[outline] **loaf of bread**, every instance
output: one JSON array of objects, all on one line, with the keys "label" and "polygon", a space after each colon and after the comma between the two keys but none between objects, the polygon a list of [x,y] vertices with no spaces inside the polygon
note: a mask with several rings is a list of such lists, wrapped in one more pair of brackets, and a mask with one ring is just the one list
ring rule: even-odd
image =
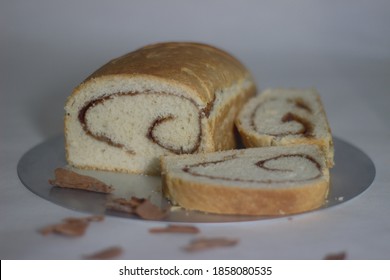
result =
[{"label": "loaf of bread", "polygon": [[257,96],[248,101],[239,114],[236,120],[236,125],[241,136],[243,142],[246,147],[254,147],[299,144],[314,144],[319,146],[326,158],[327,166],[331,168],[334,164],[334,152],[333,141],[330,128],[328,122],[320,97],[317,91],[313,89],[268,89]]},{"label": "loaf of bread", "polygon": [[165,156],[161,160],[164,195],[175,205],[179,205],[187,209],[222,214],[259,215],[284,215],[308,211],[320,207],[325,202],[329,188],[329,171],[326,165],[324,156],[317,145],[303,144],[299,145],[264,147],[217,152],[205,154],[189,155]]},{"label": "loaf of bread", "polygon": [[95,72],[77,87],[68,99],[65,108],[65,125],[66,157],[69,164],[79,168],[93,169],[134,173],[159,174],[159,159],[160,155],[190,154],[235,148],[236,144],[234,129],[234,119],[244,103],[255,94],[256,89],[251,74],[239,61],[227,53],[214,47],[198,43],[173,42],[150,45],[110,61]]}]

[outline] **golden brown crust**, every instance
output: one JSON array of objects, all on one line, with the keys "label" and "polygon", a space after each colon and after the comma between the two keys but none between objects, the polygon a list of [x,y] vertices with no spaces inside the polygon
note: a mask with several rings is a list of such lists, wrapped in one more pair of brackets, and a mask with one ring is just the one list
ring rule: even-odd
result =
[{"label": "golden brown crust", "polygon": [[329,187],[329,177],[324,175],[324,179],[318,180],[311,183],[302,184],[302,186],[298,187],[280,189],[276,188],[262,189],[247,189],[240,187],[229,187],[221,185],[215,185],[200,183],[171,176],[170,174],[163,174],[163,194],[174,202],[180,201],[180,206],[187,209],[196,210],[213,213],[224,214],[257,215],[261,215],[268,216],[293,214],[311,210],[321,207],[324,203],[328,193]]},{"label": "golden brown crust", "polygon": [[172,83],[179,81],[183,85],[194,90],[205,103],[211,102],[214,99],[215,93],[218,89],[226,88],[250,75],[247,69],[236,59],[229,54],[219,49],[205,44],[186,42],[168,42],[149,45],[112,60],[97,70],[83,82],[109,75],[142,76],[151,76],[155,78],[166,80]]}]

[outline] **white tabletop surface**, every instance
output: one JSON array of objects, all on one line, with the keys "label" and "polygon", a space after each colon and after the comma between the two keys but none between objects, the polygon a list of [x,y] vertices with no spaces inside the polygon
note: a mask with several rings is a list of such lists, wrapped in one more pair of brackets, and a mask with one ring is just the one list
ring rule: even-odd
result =
[{"label": "white tabletop surface", "polygon": [[[77,0],[58,1],[32,0],[28,1],[1,1],[0,6],[0,95],[0,259],[77,259],[86,254],[114,245],[124,248],[123,259],[321,259],[329,253],[346,252],[349,259],[390,259],[390,112],[390,1],[119,1],[81,1]],[[213,237],[220,236],[240,239],[237,246],[190,254],[180,249],[194,237],[186,235],[153,235],[148,233],[148,229],[165,223],[109,217],[101,223],[92,224],[85,236],[78,238],[66,238],[54,235],[41,236],[37,229],[67,217],[85,217],[85,213],[69,210],[45,200],[30,192],[19,180],[16,167],[22,155],[36,145],[62,132],[63,105],[72,88],[108,60],[147,44],[161,41],[200,41],[218,46],[230,52],[243,61],[253,73],[261,89],[272,87],[316,87],[320,93],[326,109],[333,134],[364,151],[375,162],[376,174],[374,182],[364,193],[349,201],[328,209],[287,218],[235,223],[197,224],[202,236]]]}]

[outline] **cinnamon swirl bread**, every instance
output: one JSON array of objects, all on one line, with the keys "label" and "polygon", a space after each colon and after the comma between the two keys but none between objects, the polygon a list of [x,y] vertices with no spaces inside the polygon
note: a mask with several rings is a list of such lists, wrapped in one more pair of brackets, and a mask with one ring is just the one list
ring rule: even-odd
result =
[{"label": "cinnamon swirl bread", "polygon": [[193,155],[166,156],[161,158],[162,164],[163,192],[173,203],[188,209],[221,214],[263,215],[278,215],[298,213],[318,208],[323,204],[327,196],[329,187],[329,171],[326,166],[325,159],[317,145],[303,145],[279,146],[243,149]]},{"label": "cinnamon swirl bread", "polygon": [[327,118],[319,95],[317,91],[313,89],[280,89],[269,89],[248,101],[239,114],[236,120],[236,124],[243,142],[246,147],[252,147],[282,145],[297,144],[315,144],[319,146],[326,158],[327,166],[331,168],[334,164],[333,160],[334,154],[333,140]]},{"label": "cinnamon swirl bread", "polygon": [[72,165],[81,168],[138,173],[155,174],[159,172],[159,155],[191,154],[235,148],[234,128],[234,119],[244,103],[255,93],[255,84],[248,70],[236,59],[224,51],[211,46],[195,43],[177,43],[173,42],[150,45],[110,61],[95,72],[77,87],[67,101],[65,108],[65,133],[67,162]]}]

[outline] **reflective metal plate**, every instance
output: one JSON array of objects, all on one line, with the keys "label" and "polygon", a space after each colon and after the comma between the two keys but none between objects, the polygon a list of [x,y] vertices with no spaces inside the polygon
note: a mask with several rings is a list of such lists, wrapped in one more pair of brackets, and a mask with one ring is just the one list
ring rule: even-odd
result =
[{"label": "reflective metal plate", "polygon": [[[64,140],[62,135],[50,139],[34,147],[23,155],[18,164],[17,169],[20,180],[31,191],[41,197],[54,203],[70,209],[92,214],[103,214],[134,219],[138,218],[129,215],[115,212],[106,212],[105,205],[108,195],[79,190],[68,189],[53,187],[48,183],[48,179],[53,179],[55,168],[66,166],[64,151]],[[320,208],[312,211],[317,211],[343,203],[359,195],[369,187],[375,176],[375,167],[371,159],[362,151],[350,144],[334,137],[335,153],[335,166],[331,170],[331,189],[327,203]],[[73,169],[79,173],[92,176],[115,187],[114,195],[120,197],[129,197],[134,196],[148,198],[155,204],[164,207],[167,203],[161,193],[161,186],[160,177],[116,173],[112,172],[81,170]],[[189,211],[174,207],[165,221],[176,222],[234,222],[267,219],[279,217],[262,217],[208,214],[195,211]]]}]

